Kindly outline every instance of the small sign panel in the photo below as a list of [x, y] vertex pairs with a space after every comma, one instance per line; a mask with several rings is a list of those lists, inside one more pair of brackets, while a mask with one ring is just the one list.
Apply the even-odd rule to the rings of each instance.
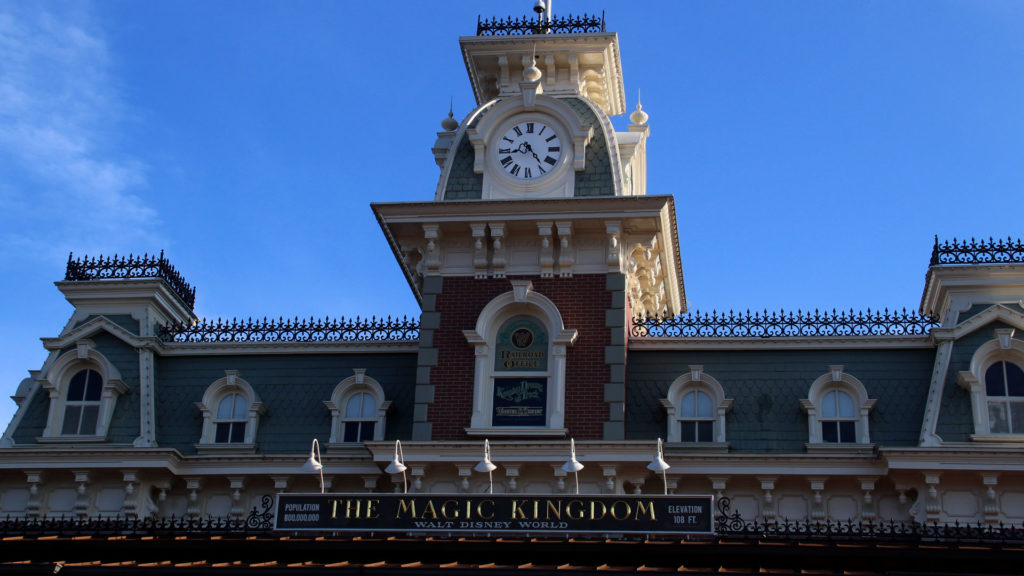
[[539, 495], [535, 496], [422, 494], [412, 495], [382, 494], [282, 494], [277, 497], [275, 529], [287, 531], [415, 532], [530, 533], [585, 534], [589, 533], [709, 534], [713, 531], [713, 496], [669, 496], [651, 495], [589, 496]]
[[492, 426], [546, 426], [547, 378], [495, 378], [492, 421]]
[[516, 316], [505, 322], [499, 330], [497, 336], [495, 362], [494, 371], [499, 372], [547, 372], [548, 339], [545, 327], [532, 316]]

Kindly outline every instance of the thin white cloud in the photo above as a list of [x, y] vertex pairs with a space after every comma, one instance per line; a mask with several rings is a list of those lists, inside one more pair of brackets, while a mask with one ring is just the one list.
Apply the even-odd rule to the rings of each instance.
[[153, 244], [152, 231], [158, 215], [137, 195], [146, 185], [145, 163], [120, 149], [116, 138], [127, 114], [111, 70], [111, 59], [102, 31], [92, 21], [86, 4], [29, 3], [0, 5], [0, 175], [0, 210], [0, 244], [38, 255], [97, 249], [109, 251], [135, 243], [144, 249]]

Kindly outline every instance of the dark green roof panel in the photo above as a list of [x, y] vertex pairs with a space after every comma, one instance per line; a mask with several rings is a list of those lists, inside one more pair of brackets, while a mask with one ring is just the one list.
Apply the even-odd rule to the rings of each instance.
[[238, 370], [238, 377], [249, 383], [266, 407], [266, 413], [261, 416], [256, 441], [260, 453], [294, 453], [307, 451], [313, 438], [327, 444], [331, 429], [330, 412], [324, 404], [341, 381], [353, 375], [353, 369], [366, 368], [366, 375], [380, 383], [386, 398], [392, 402], [385, 433], [387, 439], [411, 437], [416, 354], [391, 354], [325, 354], [321, 355], [172, 357], [160, 359], [157, 366], [157, 425], [159, 446], [175, 448], [185, 454], [195, 454], [202, 430], [202, 417], [195, 403], [201, 401], [208, 387], [225, 376], [225, 370]]
[[862, 381], [870, 397], [878, 401], [869, 418], [871, 441], [881, 446], [912, 446], [917, 444], [934, 356], [933, 349], [870, 350], [679, 351], [630, 351], [626, 419], [627, 439], [647, 439], [666, 436], [666, 414], [659, 401], [667, 396], [669, 387], [675, 379], [689, 371], [688, 365], [703, 365], [704, 373], [714, 378], [723, 386], [726, 398], [734, 399], [733, 409], [726, 415], [726, 439], [733, 452], [803, 452], [808, 438], [807, 416], [800, 406], [800, 400], [807, 398], [811, 384], [828, 370], [829, 365], [844, 364], [844, 371]]

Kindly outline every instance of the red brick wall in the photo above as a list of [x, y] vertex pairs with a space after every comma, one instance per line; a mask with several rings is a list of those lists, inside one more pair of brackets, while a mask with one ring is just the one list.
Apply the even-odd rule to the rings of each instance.
[[434, 334], [434, 344], [438, 351], [438, 365], [431, 368], [431, 383], [435, 388], [434, 402], [428, 406], [428, 418], [432, 425], [432, 438], [436, 440], [466, 440], [465, 428], [471, 423], [474, 382], [474, 350], [466, 340], [462, 330], [474, 329], [480, 312], [494, 297], [511, 290], [510, 279], [528, 279], [532, 281], [534, 291], [550, 299], [558, 307], [566, 328], [579, 331], [576, 344], [567, 348], [565, 415], [565, 424], [570, 436], [579, 439], [602, 439], [604, 422], [607, 418], [608, 408], [604, 400], [604, 385], [610, 377], [608, 368], [604, 363], [604, 351], [609, 342], [609, 331], [605, 326], [605, 313], [611, 304], [610, 293], [605, 290], [606, 275], [580, 275], [570, 278], [543, 278], [535, 277], [500, 279], [445, 278], [442, 291], [437, 298], [437, 310], [440, 314], [440, 327]]

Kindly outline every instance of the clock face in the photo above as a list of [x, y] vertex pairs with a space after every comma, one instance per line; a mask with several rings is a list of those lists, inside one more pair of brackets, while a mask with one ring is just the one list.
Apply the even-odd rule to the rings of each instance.
[[557, 133], [549, 125], [536, 121], [522, 121], [513, 126], [497, 141], [497, 158], [500, 165], [507, 174], [519, 179], [538, 179], [553, 170], [561, 157], [561, 144]]

